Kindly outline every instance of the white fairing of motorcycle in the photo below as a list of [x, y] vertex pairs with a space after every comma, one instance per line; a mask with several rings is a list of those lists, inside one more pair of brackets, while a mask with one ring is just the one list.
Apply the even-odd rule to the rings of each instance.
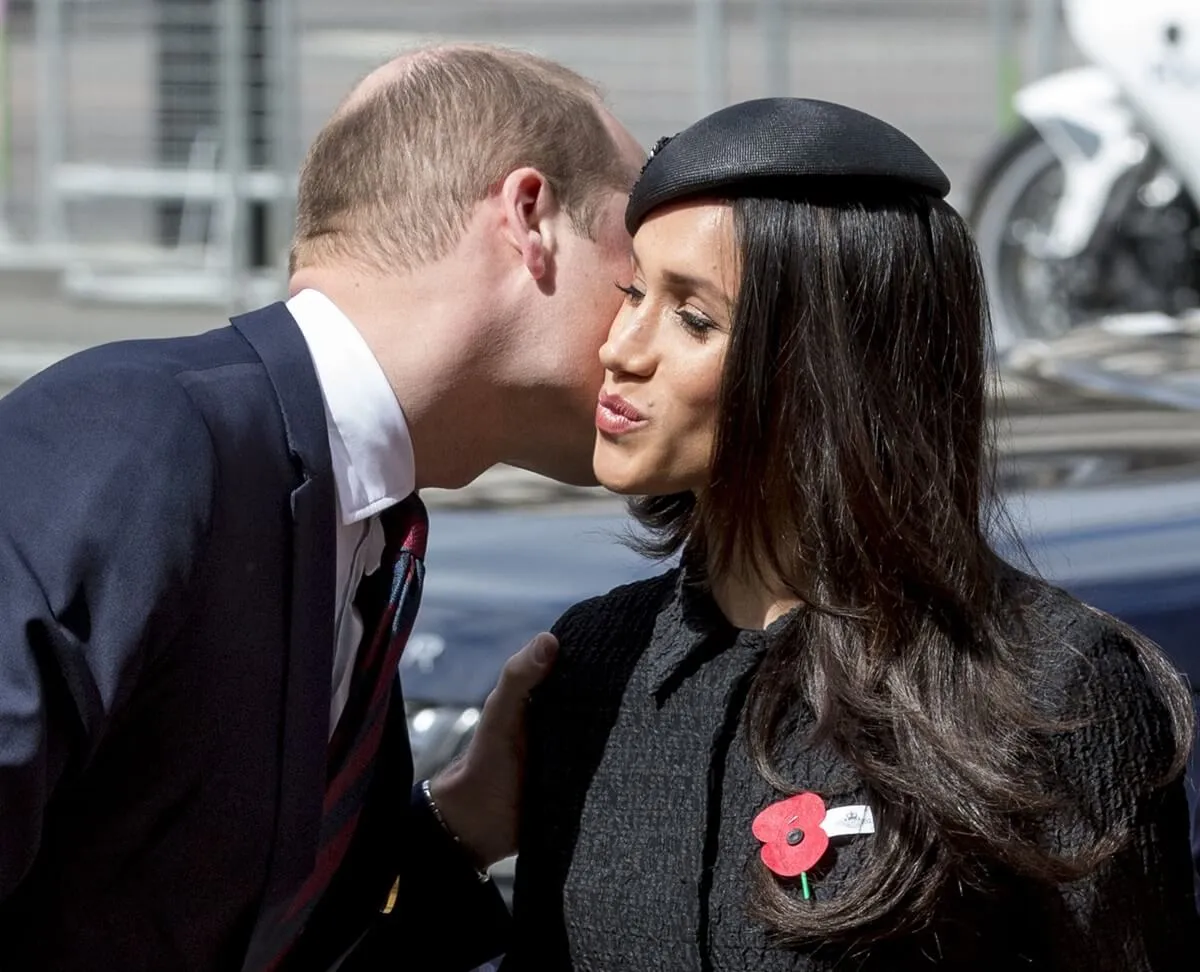
[[1023, 88], [1014, 99], [1015, 110], [1036, 129], [1062, 165], [1063, 192], [1037, 256], [1047, 259], [1066, 259], [1081, 254], [1095, 233], [1119, 179], [1144, 160], [1149, 144], [1115, 82], [1100, 68], [1085, 67], [1057, 74]]
[[1076, 257], [1086, 246], [1104, 215], [1113, 190], [1122, 176], [1143, 160], [1151, 144], [1161, 153], [1166, 165], [1200, 200], [1200, 1], [1189, 0], [1064, 0], [1065, 21], [1072, 40], [1093, 66], [1064, 72], [1024, 88], [1015, 99], [1016, 110], [1034, 126], [1063, 165], [1064, 192], [1045, 241], [1045, 259]]
[[1194, 199], [1200, 200], [1200, 3], [1195, 0], [1065, 0], [1063, 9], [1070, 37], [1087, 60], [1104, 71], [1118, 86], [1143, 130]]

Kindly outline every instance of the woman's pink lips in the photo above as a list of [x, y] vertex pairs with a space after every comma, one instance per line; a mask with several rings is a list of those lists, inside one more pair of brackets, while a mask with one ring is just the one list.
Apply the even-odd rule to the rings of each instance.
[[620, 435], [644, 424], [648, 420], [636, 408], [619, 396], [601, 394], [596, 411], [595, 425], [601, 432], [613, 435]]

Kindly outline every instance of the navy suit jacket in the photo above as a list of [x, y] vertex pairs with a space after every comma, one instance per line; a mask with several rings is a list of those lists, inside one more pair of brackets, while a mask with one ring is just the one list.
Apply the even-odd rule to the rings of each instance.
[[[283, 304], [276, 304], [197, 337], [117, 343], [86, 351], [50, 368], [0, 400], [0, 963], [5, 969], [254, 970], [265, 960], [257, 939], [269, 914], [289, 899], [314, 864], [324, 781], [334, 643], [335, 499], [323, 402], [306, 344]], [[508, 922], [503, 904], [410, 794], [412, 765], [398, 687], [366, 808], [346, 863], [304, 932], [289, 968], [321, 970], [369, 931], [354, 968], [468, 969], [502, 950]], [[379, 913], [398, 874], [401, 895], [389, 918]], [[448, 913], [455, 919], [455, 935], [436, 933]]]

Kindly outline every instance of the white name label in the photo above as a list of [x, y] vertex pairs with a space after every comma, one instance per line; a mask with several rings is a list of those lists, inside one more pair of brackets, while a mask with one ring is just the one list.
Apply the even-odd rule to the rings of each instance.
[[872, 811], [868, 806], [855, 805], [829, 809], [821, 824], [822, 828], [830, 838], [844, 836], [873, 833], [875, 829]]

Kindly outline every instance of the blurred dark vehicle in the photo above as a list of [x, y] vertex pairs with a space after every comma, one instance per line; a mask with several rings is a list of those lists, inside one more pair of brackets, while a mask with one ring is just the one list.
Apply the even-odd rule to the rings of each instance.
[[[1042, 349], [1026, 354], [1005, 382], [1001, 489], [1029, 560], [1041, 575], [1129, 623], [1160, 644], [1200, 691], [1200, 417], [1172, 379], [1170, 363], [1188, 360], [1179, 348], [1162, 352], [1153, 378], [1103, 370], [1103, 363], [1132, 353], [1117, 335], [1099, 333], [1086, 348], [1090, 358]], [[619, 541], [630, 525], [620, 501], [606, 498], [534, 510], [455, 511], [433, 508], [426, 595], [401, 667], [418, 779], [433, 774], [463, 749], [473, 730], [479, 709], [507, 657], [575, 602], [664, 569], [639, 557]], [[497, 867], [496, 878], [507, 893], [512, 873], [511, 860]], [[999, 535], [997, 545], [1019, 564], [1027, 564]], [[1146, 338], [1141, 335], [1135, 348], [1145, 356]], [[1111, 354], [1097, 353], [1097, 341]]]

